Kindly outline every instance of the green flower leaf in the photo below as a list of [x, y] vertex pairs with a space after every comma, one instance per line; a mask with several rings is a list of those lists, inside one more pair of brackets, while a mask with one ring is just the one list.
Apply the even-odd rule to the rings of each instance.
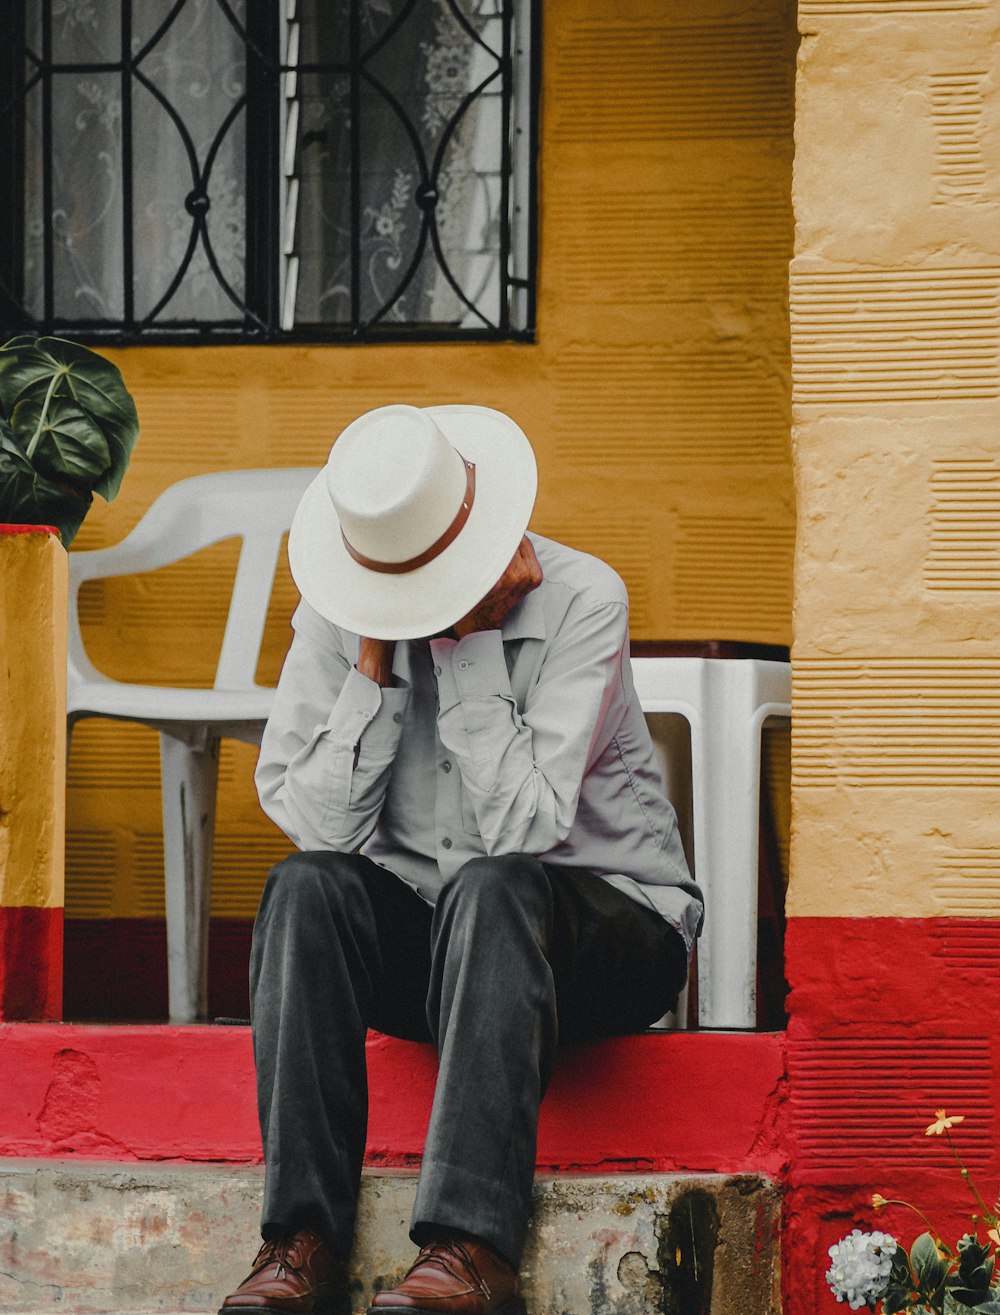
[[910, 1308], [914, 1284], [906, 1249], [899, 1244], [893, 1255], [889, 1281], [882, 1299], [884, 1315], [895, 1315]]
[[929, 1232], [925, 1232], [914, 1241], [910, 1253], [910, 1264], [917, 1289], [921, 1296], [932, 1304], [936, 1301], [940, 1307], [939, 1290], [943, 1289], [948, 1270], [946, 1264], [939, 1255], [934, 1240]]
[[979, 1308], [979, 1304], [990, 1297], [994, 1273], [994, 1258], [990, 1252], [990, 1248], [979, 1243], [973, 1234], [965, 1234], [958, 1244], [959, 1258], [958, 1272], [949, 1277], [947, 1286], [951, 1297], [965, 1307]]
[[882, 1308], [886, 1315], [896, 1315], [911, 1308], [912, 1283], [904, 1286], [890, 1283], [882, 1297]]

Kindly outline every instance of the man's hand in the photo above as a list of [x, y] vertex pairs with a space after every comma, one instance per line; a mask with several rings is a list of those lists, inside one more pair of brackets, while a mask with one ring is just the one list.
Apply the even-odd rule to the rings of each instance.
[[543, 578], [543, 574], [530, 540], [524, 535], [506, 571], [485, 597], [464, 617], [454, 624], [454, 630], [459, 639], [473, 632], [499, 629], [510, 611], [529, 593], [539, 586]]
[[382, 687], [389, 687], [392, 683], [392, 668], [395, 646], [395, 641], [361, 637], [360, 653], [356, 668], [360, 673]]

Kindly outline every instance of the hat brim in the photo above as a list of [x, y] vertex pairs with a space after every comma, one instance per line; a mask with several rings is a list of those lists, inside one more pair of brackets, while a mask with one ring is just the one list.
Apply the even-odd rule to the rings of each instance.
[[529, 441], [512, 419], [493, 409], [467, 405], [445, 405], [425, 408], [453, 447], [476, 466], [476, 491], [469, 518], [455, 540], [433, 560], [405, 574], [379, 573], [361, 565], [348, 554], [323, 472], [307, 487], [292, 521], [288, 544], [289, 563], [295, 584], [305, 601], [327, 620], [354, 633], [377, 639], [398, 640], [426, 637], [447, 629], [464, 616], [489, 592], [509, 564], [529, 522], [537, 489], [537, 467]]

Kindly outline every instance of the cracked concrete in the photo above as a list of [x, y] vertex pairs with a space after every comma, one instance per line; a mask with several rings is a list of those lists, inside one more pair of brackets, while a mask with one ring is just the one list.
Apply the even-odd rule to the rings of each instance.
[[[0, 1309], [7, 1315], [104, 1315], [163, 1315], [213, 1311], [242, 1277], [255, 1250], [262, 1175], [260, 1168], [168, 1164], [120, 1166], [89, 1162], [0, 1160]], [[779, 1192], [770, 1180], [758, 1176], [620, 1174], [538, 1177], [534, 1215], [521, 1271], [530, 1315], [756, 1315], [777, 1315]], [[365, 1311], [373, 1289], [392, 1285], [413, 1258], [406, 1228], [416, 1183], [413, 1172], [365, 1173], [355, 1248], [353, 1310]]]

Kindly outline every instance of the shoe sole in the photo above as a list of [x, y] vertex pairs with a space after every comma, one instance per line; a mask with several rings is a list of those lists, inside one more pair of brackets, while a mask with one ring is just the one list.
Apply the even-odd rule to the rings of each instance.
[[[443, 1309], [405, 1307], [371, 1306], [368, 1310], [367, 1315], [455, 1315]], [[522, 1298], [515, 1297], [494, 1311], [491, 1315], [527, 1315], [526, 1307]]]
[[[312, 1315], [352, 1315], [352, 1306], [350, 1295], [342, 1297], [322, 1300], [314, 1308]], [[221, 1307], [217, 1315], [288, 1315], [287, 1309], [257, 1305], [251, 1306], [242, 1305]]]

